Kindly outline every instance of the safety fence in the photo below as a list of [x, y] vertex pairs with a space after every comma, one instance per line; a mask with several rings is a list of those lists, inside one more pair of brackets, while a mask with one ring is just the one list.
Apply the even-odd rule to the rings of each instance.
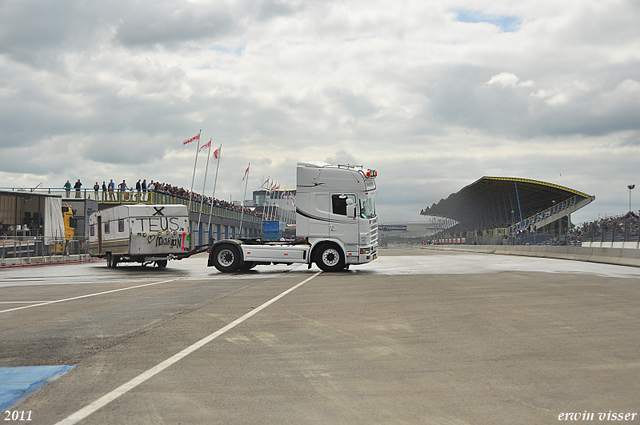
[[580, 230], [583, 243], [590, 246], [628, 248], [636, 248], [640, 247], [640, 220], [637, 216], [628, 214], [627, 216], [614, 218], [606, 218], [583, 225]]
[[12, 258], [31, 259], [29, 258], [40, 257], [65, 256], [83, 254], [89, 254], [88, 245], [84, 239], [79, 237], [69, 240], [58, 238], [31, 237], [26, 236], [24, 237], [12, 237], [0, 239], [0, 260]]
[[578, 242], [570, 241], [565, 237], [560, 237], [556, 235], [548, 234], [524, 234], [514, 235], [493, 234], [489, 235], [475, 235], [463, 237], [451, 237], [443, 238], [439, 237], [431, 238], [425, 243], [436, 245], [527, 245], [550, 246], [568, 245], [575, 246], [580, 246]]

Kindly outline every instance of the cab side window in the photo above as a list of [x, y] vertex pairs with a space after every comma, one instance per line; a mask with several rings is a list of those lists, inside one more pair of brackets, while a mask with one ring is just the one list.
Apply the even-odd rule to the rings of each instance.
[[331, 196], [332, 202], [332, 210], [333, 214], [343, 215], [347, 215], [347, 199], [351, 199], [355, 204], [356, 197], [355, 195], [335, 194]]

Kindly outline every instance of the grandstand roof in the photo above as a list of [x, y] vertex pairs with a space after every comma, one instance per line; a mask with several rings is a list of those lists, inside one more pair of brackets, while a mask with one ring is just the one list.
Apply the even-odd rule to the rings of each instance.
[[579, 201], [593, 197], [585, 193], [556, 184], [522, 178], [502, 177], [489, 177], [485, 176], [427, 208], [420, 211], [421, 215], [451, 218], [469, 228], [487, 228], [506, 227], [519, 222], [532, 215], [574, 198]]

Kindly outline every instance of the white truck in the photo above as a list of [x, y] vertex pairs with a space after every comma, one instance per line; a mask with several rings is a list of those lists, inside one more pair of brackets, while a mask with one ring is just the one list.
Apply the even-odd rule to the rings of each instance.
[[378, 246], [378, 219], [375, 212], [376, 178], [377, 174], [376, 170], [366, 170], [359, 166], [332, 165], [319, 162], [299, 162], [297, 166], [297, 187], [295, 200], [296, 212], [296, 237], [304, 240], [304, 243], [269, 242], [245, 239], [233, 240], [221, 240], [212, 245], [209, 252], [208, 266], [214, 266], [221, 272], [232, 272], [251, 269], [257, 265], [306, 263], [310, 268], [313, 262], [323, 271], [332, 272], [348, 269], [350, 265], [367, 263], [376, 259]]
[[89, 216], [89, 248], [91, 256], [102, 258], [106, 258], [108, 268], [115, 268], [119, 262], [138, 262], [144, 265], [154, 262], [159, 267], [166, 267], [167, 261], [188, 252], [190, 248], [190, 239], [188, 210], [186, 205], [138, 205], [122, 205], [95, 212]]

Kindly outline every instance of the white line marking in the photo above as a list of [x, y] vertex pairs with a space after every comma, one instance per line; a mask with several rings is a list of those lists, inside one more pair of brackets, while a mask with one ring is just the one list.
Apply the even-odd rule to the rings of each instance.
[[112, 391], [108, 393], [59, 422], [55, 425], [73, 425], [84, 419], [101, 408], [118, 398], [187, 356], [250, 318], [314, 278], [323, 272], [318, 272], [256, 308], [222, 328], [197, 342], [150, 369], [146, 371]]
[[37, 300], [34, 300], [30, 301], [0, 301], [0, 304], [24, 304], [41, 303], [50, 302], [48, 301], [41, 300], [35, 301]]
[[178, 279], [171, 279], [168, 280], [139, 285], [111, 290], [102, 292], [89, 294], [63, 299], [43, 302], [36, 304], [25, 306], [4, 310], [0, 310], [0, 313], [3, 313], [20, 310], [29, 308], [42, 306], [59, 303], [76, 300], [86, 298], [102, 295], [144, 287], [149, 286], [161, 284], [171, 282]]

